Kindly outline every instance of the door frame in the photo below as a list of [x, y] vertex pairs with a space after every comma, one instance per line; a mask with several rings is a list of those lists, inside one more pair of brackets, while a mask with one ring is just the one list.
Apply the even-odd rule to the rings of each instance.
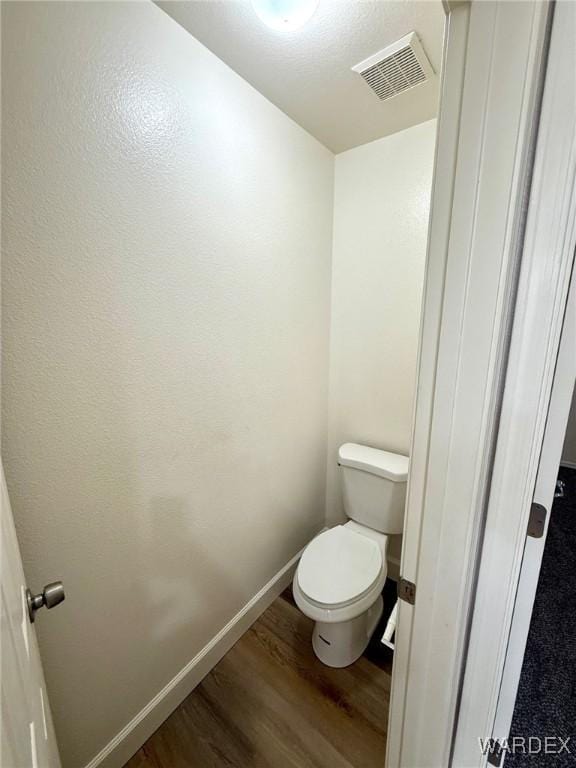
[[545, 431], [539, 463], [534, 496], [534, 501], [544, 506], [547, 511], [543, 534], [541, 538], [526, 537], [509, 639], [493, 729], [492, 738], [499, 744], [509, 737], [539, 577], [547, 536], [568, 419], [576, 378], [576, 284], [573, 267], [568, 298]]
[[[521, 270], [490, 492], [459, 717], [456, 731], [454, 765], [485, 766], [486, 760], [478, 746], [478, 737], [509, 736], [494, 730], [498, 699], [500, 694], [525, 548], [528, 519], [532, 500], [550, 509], [553, 492], [549, 477], [537, 478], [547, 422], [558, 415], [549, 412], [576, 244], [576, 57], [572, 40], [576, 23], [576, 9], [572, 3], [557, 3], [555, 7], [530, 196]], [[564, 413], [564, 428], [573, 393], [565, 386], [553, 406]], [[561, 444], [554, 447], [560, 460]], [[561, 443], [562, 437], [554, 434], [555, 443]], [[502, 720], [497, 729], [506, 727]]]
[[419, 367], [402, 557], [402, 577], [416, 584], [415, 605], [400, 601], [392, 682], [386, 765], [390, 768], [461, 765], [452, 759], [481, 546], [500, 419], [522, 249], [552, 6], [547, 2], [521, 3], [448, 3], [440, 106], [419, 353]]

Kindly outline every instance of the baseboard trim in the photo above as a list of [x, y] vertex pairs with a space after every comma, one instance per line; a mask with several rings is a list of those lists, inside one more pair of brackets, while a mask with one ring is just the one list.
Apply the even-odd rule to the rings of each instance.
[[172, 712], [191, 692], [269, 606], [291, 582], [298, 561], [303, 550], [300, 550], [225, 626], [161, 691], [84, 767], [86, 768], [121, 768]]
[[562, 460], [560, 463], [560, 466], [563, 467], [572, 469], [576, 469], [576, 462]]

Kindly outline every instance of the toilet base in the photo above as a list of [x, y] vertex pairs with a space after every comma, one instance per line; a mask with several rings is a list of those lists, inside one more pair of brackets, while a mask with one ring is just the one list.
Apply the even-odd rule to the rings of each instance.
[[315, 654], [327, 666], [338, 668], [349, 666], [359, 658], [366, 648], [383, 612], [383, 600], [380, 595], [373, 605], [365, 612], [353, 619], [344, 622], [330, 623], [316, 622], [314, 627], [312, 643]]

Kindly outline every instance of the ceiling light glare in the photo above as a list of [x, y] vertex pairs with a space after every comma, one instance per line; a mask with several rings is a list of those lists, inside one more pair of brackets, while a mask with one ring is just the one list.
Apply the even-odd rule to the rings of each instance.
[[277, 31], [291, 32], [301, 28], [311, 19], [318, 6], [319, 0], [251, 0], [252, 7], [259, 18], [269, 27]]

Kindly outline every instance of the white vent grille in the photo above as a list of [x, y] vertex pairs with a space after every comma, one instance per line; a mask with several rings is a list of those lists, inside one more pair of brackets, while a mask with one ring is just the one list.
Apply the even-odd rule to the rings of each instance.
[[420, 44], [416, 33], [412, 32], [397, 42], [357, 65], [351, 69], [358, 72], [380, 100], [386, 100], [420, 84], [434, 76], [433, 70]]

